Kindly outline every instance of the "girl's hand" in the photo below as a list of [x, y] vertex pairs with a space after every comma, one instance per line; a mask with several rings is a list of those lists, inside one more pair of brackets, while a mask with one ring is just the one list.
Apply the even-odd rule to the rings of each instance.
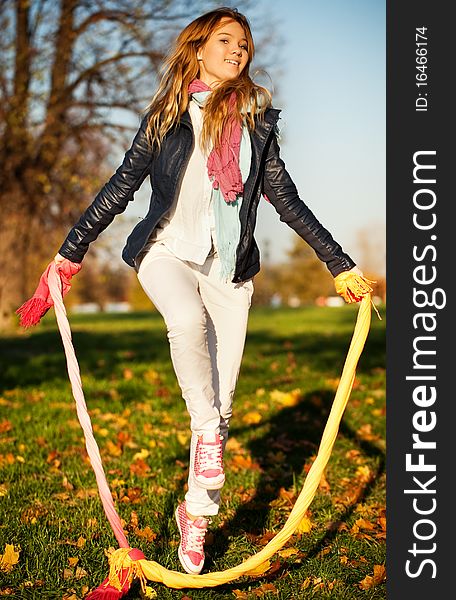
[[55, 257], [54, 256], [54, 261], [57, 265], [61, 263], [65, 260], [65, 257], [64, 257], [58, 253], [57, 253]]
[[362, 271], [356, 266], [354, 267], [347, 272], [350, 272], [356, 274], [362, 277], [364, 277], [364, 275]]

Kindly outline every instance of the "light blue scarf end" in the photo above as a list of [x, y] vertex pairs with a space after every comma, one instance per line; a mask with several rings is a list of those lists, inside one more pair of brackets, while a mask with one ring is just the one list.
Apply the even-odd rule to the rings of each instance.
[[[234, 275], [236, 264], [236, 253], [239, 243], [241, 226], [239, 214], [243, 198], [239, 194], [235, 202], [227, 203], [219, 189], [213, 189], [212, 196], [214, 207], [218, 255], [220, 259], [220, 279], [225, 282], [231, 281]], [[249, 174], [251, 162], [251, 144], [248, 129], [244, 124], [242, 129], [242, 133], [240, 149], [239, 164], [243, 183], [246, 181]]]

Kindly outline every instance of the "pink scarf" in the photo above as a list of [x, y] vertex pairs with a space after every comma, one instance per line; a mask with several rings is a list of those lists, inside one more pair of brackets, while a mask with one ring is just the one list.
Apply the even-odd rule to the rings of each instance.
[[[230, 119], [228, 125], [222, 133], [222, 137], [220, 146], [212, 149], [207, 161], [208, 174], [211, 180], [214, 189], [220, 189], [225, 200], [228, 203], [235, 201], [238, 194], [243, 193], [243, 185], [241, 173], [239, 165], [239, 157], [242, 132], [242, 128], [241, 124], [235, 117], [234, 113], [236, 105], [236, 94], [232, 91], [229, 102]], [[212, 91], [210, 87], [199, 79], [194, 79], [190, 84], [188, 90], [190, 94], [203, 91]]]
[[[32, 297], [16, 310], [16, 314], [20, 315], [20, 325], [26, 328], [37, 324], [46, 313], [54, 304], [50, 292], [48, 282], [49, 271], [54, 262], [52, 261], [47, 267], [41, 276], [38, 286]], [[82, 266], [80, 263], [75, 263], [65, 259], [55, 267], [60, 278], [62, 287], [62, 296], [68, 293], [71, 287], [70, 281], [73, 275], [79, 272]]]

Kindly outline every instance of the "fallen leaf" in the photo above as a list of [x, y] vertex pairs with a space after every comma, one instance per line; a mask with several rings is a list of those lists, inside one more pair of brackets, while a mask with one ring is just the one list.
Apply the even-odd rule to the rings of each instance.
[[235, 455], [232, 460], [233, 464], [233, 467], [240, 469], [259, 470], [260, 468], [258, 464], [252, 461], [251, 457], [249, 456], [244, 457], [243, 455]]
[[109, 455], [114, 457], [118, 457], [122, 455], [122, 449], [121, 447], [110, 440], [108, 440], [105, 445], [105, 448]]
[[133, 461], [139, 460], [143, 460], [149, 457], [150, 453], [147, 449], [141, 449], [141, 451], [136, 453], [133, 457]]
[[311, 521], [308, 517], [304, 516], [302, 520], [300, 522], [296, 530], [294, 531], [297, 533], [309, 533], [313, 527], [313, 525]]
[[226, 451], [228, 451], [234, 454], [238, 454], [243, 452], [243, 450], [242, 446], [239, 441], [235, 438], [231, 436], [230, 436], [226, 444]]
[[125, 368], [123, 372], [123, 378], [126, 380], [130, 380], [134, 378], [134, 374], [132, 370], [128, 368]]
[[309, 587], [310, 586], [312, 582], [312, 578], [310, 577], [306, 577], [302, 583], [301, 585], [301, 589], [305, 589]]
[[11, 422], [5, 419], [1, 421], [0, 422], [0, 433], [4, 433], [8, 432], [12, 430], [13, 426]]
[[372, 432], [372, 425], [367, 423], [363, 425], [356, 431], [357, 436], [363, 440], [368, 441], [374, 441], [380, 439], [380, 436], [377, 435]]
[[373, 576], [367, 575], [363, 580], [358, 583], [360, 589], [366, 590], [371, 588], [379, 584], [384, 582], [386, 579], [386, 570], [384, 565], [374, 565], [374, 572]]
[[81, 567], [76, 567], [75, 576], [76, 579], [81, 579], [87, 576], [87, 571], [86, 571]]
[[13, 568], [19, 561], [20, 547], [15, 548], [14, 545], [6, 544], [5, 547], [4, 554], [0, 556], [0, 571], [10, 572]]
[[68, 559], [69, 567], [74, 567], [78, 564], [79, 560], [79, 557], [69, 557]]
[[270, 393], [270, 399], [282, 406], [287, 407], [294, 406], [298, 404], [301, 398], [302, 392], [300, 388], [297, 388], [289, 392], [285, 392], [278, 390], [272, 390]]
[[263, 595], [272, 593], [274, 594], [278, 594], [278, 591], [275, 585], [271, 583], [264, 583], [259, 587], [253, 590], [252, 590], [254, 595], [258, 597], [262, 597]]
[[371, 471], [367, 465], [363, 466], [361, 466], [357, 468], [356, 473], [356, 477], [362, 482], [369, 482], [372, 476], [372, 472]]
[[278, 555], [283, 558], [287, 558], [294, 555], [299, 554], [299, 550], [295, 548], [289, 548], [282, 550], [278, 551]]
[[134, 474], [140, 477], [144, 476], [146, 473], [150, 471], [150, 467], [149, 466], [145, 461], [141, 459], [138, 459], [132, 463], [129, 468], [131, 474]]
[[357, 519], [354, 524], [351, 531], [353, 533], [357, 533], [360, 529], [369, 530], [373, 530], [375, 529], [375, 525], [371, 523], [371, 522], [364, 519]]
[[256, 411], [252, 411], [247, 413], [242, 417], [242, 421], [246, 424], [249, 425], [256, 424], [260, 423], [262, 419], [262, 415], [258, 412]]
[[151, 587], [147, 586], [143, 589], [140, 589], [140, 597], [146, 600], [153, 599], [157, 597], [157, 593], [156, 590]]
[[187, 445], [190, 439], [191, 435], [189, 432], [182, 432], [178, 431], [176, 434], [177, 439], [180, 445], [185, 446]]
[[153, 532], [153, 530], [148, 526], [147, 526], [142, 530], [138, 528], [134, 529], [134, 533], [139, 537], [144, 539], [148, 542], [151, 542], [155, 540], [157, 536], [157, 533]]
[[327, 480], [324, 472], [323, 472], [320, 480], [319, 487], [319, 491], [323, 493], [328, 494], [330, 493], [330, 486]]

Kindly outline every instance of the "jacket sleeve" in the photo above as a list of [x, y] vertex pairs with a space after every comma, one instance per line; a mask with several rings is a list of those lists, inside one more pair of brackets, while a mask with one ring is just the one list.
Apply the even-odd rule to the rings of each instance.
[[98, 236], [112, 221], [116, 215], [122, 213], [126, 208], [129, 201], [133, 200], [134, 194], [139, 188], [150, 171], [150, 165], [152, 158], [152, 150], [146, 137], [146, 131], [148, 119], [147, 114], [143, 119], [129, 149], [125, 155], [123, 161], [114, 174], [98, 193], [92, 203], [85, 211], [68, 234], [59, 251], [61, 255], [74, 262], [82, 262], [90, 243], [96, 240]]
[[335, 241], [327, 229], [325, 229], [305, 203], [300, 199], [295, 185], [287, 171], [284, 162], [280, 157], [280, 148], [275, 133], [270, 136], [270, 144], [267, 151], [263, 181], [263, 191], [280, 216], [280, 220], [284, 222], [312, 247], [319, 259], [326, 263], [329, 270], [334, 277], [340, 273], [349, 270], [354, 267], [355, 263], [348, 254], [344, 253], [341, 246]]

